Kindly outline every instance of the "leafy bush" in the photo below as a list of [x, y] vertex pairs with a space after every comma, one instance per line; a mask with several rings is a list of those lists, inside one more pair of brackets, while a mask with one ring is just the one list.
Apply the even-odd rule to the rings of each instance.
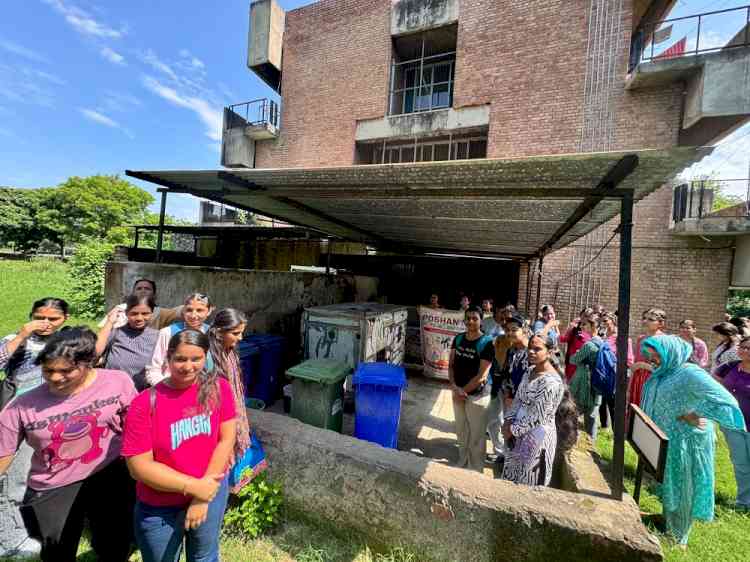
[[77, 245], [75, 253], [70, 263], [70, 271], [71, 285], [69, 289], [69, 301], [74, 314], [86, 318], [97, 318], [104, 314], [105, 310], [104, 289], [105, 263], [112, 258], [114, 245], [97, 240], [89, 240]]
[[744, 290], [739, 290], [735, 291], [731, 291], [727, 304], [727, 312], [733, 316], [750, 316], [750, 291]]
[[225, 531], [231, 534], [239, 536], [248, 536], [255, 539], [277, 524], [280, 518], [280, 511], [283, 501], [281, 484], [271, 482], [267, 479], [266, 473], [262, 473], [240, 490], [233, 505], [227, 509], [224, 520]]

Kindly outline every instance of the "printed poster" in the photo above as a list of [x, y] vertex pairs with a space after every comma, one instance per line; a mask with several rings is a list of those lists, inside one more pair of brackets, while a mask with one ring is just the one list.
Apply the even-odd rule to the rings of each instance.
[[434, 309], [421, 305], [418, 309], [420, 324], [423, 362], [423, 371], [425, 375], [448, 380], [449, 376], [448, 370], [451, 346], [455, 336], [465, 331], [464, 312], [442, 309]]

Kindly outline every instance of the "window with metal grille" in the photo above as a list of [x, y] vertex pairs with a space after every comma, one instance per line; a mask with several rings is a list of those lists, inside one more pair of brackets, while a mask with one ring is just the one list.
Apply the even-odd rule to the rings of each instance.
[[443, 28], [396, 38], [393, 43], [393, 60], [391, 70], [391, 78], [389, 114], [396, 115], [435, 110], [452, 106], [455, 69], [457, 26], [453, 25]]
[[358, 145], [358, 161], [362, 164], [381, 164], [423, 162], [466, 159], [485, 158], [487, 153], [487, 135], [478, 133], [471, 135], [436, 137], [408, 140], [388, 141]]

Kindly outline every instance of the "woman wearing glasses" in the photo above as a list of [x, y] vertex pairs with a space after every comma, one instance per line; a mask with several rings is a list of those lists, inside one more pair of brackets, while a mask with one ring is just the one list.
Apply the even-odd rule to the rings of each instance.
[[[646, 359], [641, 352], [642, 342], [647, 338], [664, 334], [666, 319], [666, 314], [663, 310], [655, 308], [650, 308], [643, 313], [642, 317], [642, 321], [644, 329], [644, 334], [638, 337], [636, 348], [636, 361], [632, 366], [633, 371], [630, 379], [628, 391], [628, 402], [640, 406], [643, 387], [651, 373], [646, 364]], [[629, 416], [629, 407], [626, 412], [626, 416]]]

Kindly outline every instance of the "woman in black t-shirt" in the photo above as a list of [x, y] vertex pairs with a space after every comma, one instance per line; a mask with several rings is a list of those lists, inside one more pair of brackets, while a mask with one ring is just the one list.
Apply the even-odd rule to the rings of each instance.
[[494, 354], [491, 337], [483, 335], [480, 329], [482, 314], [480, 307], [470, 307], [465, 314], [466, 332], [457, 335], [453, 342], [450, 356], [449, 373], [450, 384], [453, 394], [453, 403], [456, 422], [456, 430], [459, 449], [458, 467], [466, 467], [479, 472], [483, 471], [486, 449], [487, 410], [490, 400], [490, 386], [486, 383]]

